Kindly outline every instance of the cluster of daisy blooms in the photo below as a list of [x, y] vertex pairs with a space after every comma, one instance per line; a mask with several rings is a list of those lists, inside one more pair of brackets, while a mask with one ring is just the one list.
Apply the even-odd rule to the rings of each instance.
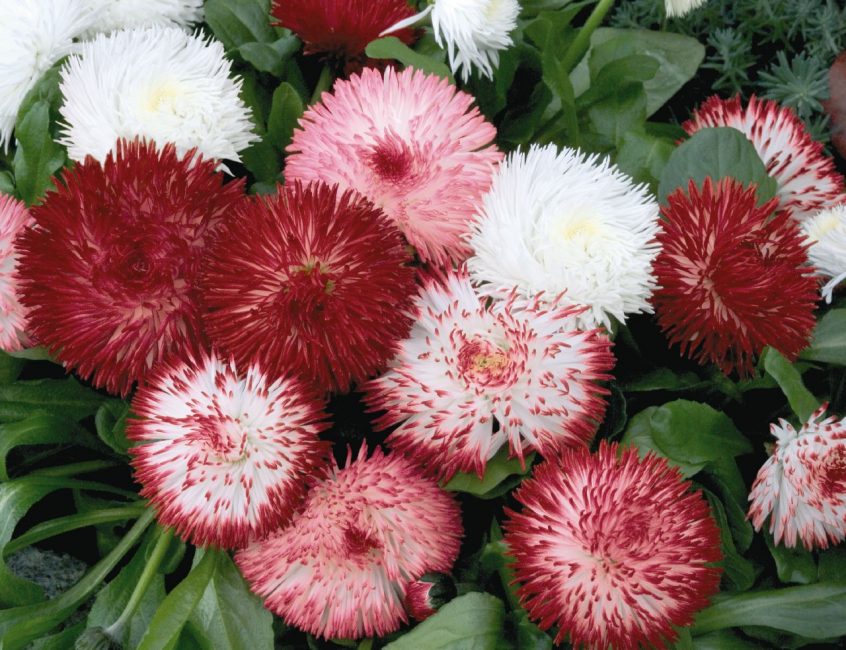
[[[846, 233], [843, 180], [791, 111], [769, 102], [711, 99], [683, 126], [689, 132], [730, 125], [748, 136], [778, 184], [778, 196], [761, 205], [754, 189], [724, 177], [677, 189], [661, 207], [651, 194], [602, 157], [548, 144], [503, 155], [495, 145], [496, 130], [474, 106], [474, 98], [434, 74], [369, 66], [363, 47], [386, 32], [411, 43], [422, 19], [403, 1], [378, 3], [379, 15], [358, 26], [338, 25], [338, 2], [289, 0], [275, 4], [274, 17], [301, 37], [308, 51], [336, 55], [350, 73], [305, 112], [288, 148], [284, 183], [273, 195], [252, 196], [225, 170], [256, 137], [221, 43], [181, 29], [200, 16], [196, 1], [154, 23], [75, 0], [31, 2], [0, 46], [37, 18], [70, 25], [17, 80], [0, 114], [0, 139], [12, 138], [13, 108], [45, 69], [70, 52], [60, 71], [62, 140], [73, 162], [42, 201], [29, 209], [10, 197], [0, 198], [0, 345], [6, 352], [37, 344], [90, 384], [133, 400], [128, 434], [137, 479], [161, 522], [194, 544], [236, 549], [236, 561], [255, 592], [290, 624], [326, 639], [386, 635], [424, 608], [428, 573], [449, 573], [459, 553], [462, 531], [459, 503], [439, 485], [461, 471], [484, 475], [488, 461], [502, 449], [523, 462], [532, 451], [546, 458], [514, 494], [523, 509], [507, 513], [506, 530], [522, 604], [543, 630], [557, 626], [557, 639], [597, 648], [668, 644], [719, 588], [720, 533], [704, 500], [666, 461], [602, 442], [595, 454], [587, 450], [603, 417], [613, 363], [611, 333], [631, 315], [654, 312], [670, 343], [698, 361], [746, 376], [766, 345], [794, 360], [810, 339], [821, 282], [826, 298], [844, 277]], [[750, 517], [759, 529], [769, 515], [777, 542], [818, 547], [843, 539], [846, 528], [846, 423], [818, 413], [798, 432], [785, 422], [773, 429], [779, 444], [752, 489]], [[436, 2], [425, 9], [455, 71], [491, 74], [520, 8], [514, 1]], [[320, 434], [328, 427], [325, 399], [361, 389], [391, 452], [363, 446], [340, 466]], [[469, 33], [478, 11], [497, 30]]]

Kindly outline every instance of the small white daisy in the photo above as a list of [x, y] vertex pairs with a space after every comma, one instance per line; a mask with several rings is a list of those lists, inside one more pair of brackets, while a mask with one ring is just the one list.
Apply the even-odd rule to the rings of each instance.
[[529, 298], [544, 292], [548, 300], [564, 292], [562, 304], [587, 308], [575, 318], [580, 328], [588, 329], [602, 324], [610, 328], [611, 316], [624, 323], [627, 314], [652, 311], [649, 299], [655, 284], [651, 266], [659, 248], [655, 238], [659, 227], [658, 206], [645, 185], [638, 185], [605, 159], [565, 148], [559, 152], [553, 144], [511, 154], [496, 173], [490, 190], [483, 198], [480, 214], [468, 240], [475, 254], [467, 263], [473, 279], [484, 284], [481, 291], [502, 298], [514, 289]]
[[118, 31], [83, 44], [78, 55], [72, 55], [61, 71], [61, 86], [64, 102], [60, 110], [65, 122], [62, 138], [72, 160], [81, 160], [90, 155], [102, 162], [120, 138], [133, 139], [140, 136], [160, 144], [173, 143], [180, 155], [196, 147], [205, 158], [239, 160], [238, 153], [255, 140], [248, 109], [240, 97], [241, 80], [230, 76], [230, 62], [225, 58], [222, 43], [186, 33], [179, 28], [150, 27]]
[[96, 13], [95, 22], [84, 36], [92, 37], [101, 32], [108, 32], [131, 27], [143, 27], [152, 25], [186, 27], [203, 21], [203, 0], [84, 0]]
[[821, 293], [827, 302], [831, 302], [833, 292], [836, 286], [846, 278], [846, 202], [831, 208], [822, 210], [802, 224], [802, 230], [810, 244], [809, 257], [819, 274], [831, 278], [829, 282], [823, 286]]
[[666, 15], [669, 17], [681, 17], [689, 13], [695, 9], [705, 4], [706, 0], [665, 0], [665, 5]]

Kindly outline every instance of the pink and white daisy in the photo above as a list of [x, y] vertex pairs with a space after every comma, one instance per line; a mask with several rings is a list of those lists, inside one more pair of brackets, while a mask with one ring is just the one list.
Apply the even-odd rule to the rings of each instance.
[[235, 560], [254, 591], [265, 599], [265, 605], [290, 624], [319, 637], [349, 639], [393, 633], [407, 618], [403, 603], [409, 585], [428, 572], [449, 572], [457, 556], [462, 534], [460, 510], [453, 498], [409, 461], [397, 455], [384, 455], [378, 448], [369, 459], [364, 446], [353, 463], [349, 454], [343, 470], [333, 463], [311, 487], [305, 505], [288, 526], [238, 552]]
[[317, 436], [326, 427], [320, 402], [308, 395], [298, 382], [288, 379], [269, 380], [257, 365], [250, 365], [242, 376], [231, 362], [226, 363], [212, 356], [193, 362], [178, 361], [160, 364], [149, 383], [138, 390], [131, 407], [137, 418], [128, 421], [127, 437], [140, 444], [131, 449], [137, 480], [143, 485], [141, 495], [150, 499], [160, 522], [194, 544], [237, 548], [285, 523], [300, 504], [307, 476], [326, 458], [327, 446]]
[[777, 440], [773, 453], [759, 471], [749, 495], [750, 505], [749, 516], [756, 530], [761, 530], [768, 515], [770, 519], [769, 531], [773, 534], [776, 545], [782, 542], [788, 547], [795, 547], [799, 538], [806, 549], [823, 549], [840, 542], [846, 537], [846, 418], [838, 420], [835, 416], [823, 417], [827, 405], [822, 405], [798, 431], [784, 419], [771, 426], [771, 433]]
[[11, 352], [19, 350], [28, 344], [26, 309], [19, 301], [20, 289], [17, 277], [18, 251], [15, 241], [18, 235], [32, 223], [32, 219], [24, 204], [11, 196], [0, 193], [0, 350]]
[[490, 185], [493, 172], [502, 155], [492, 143], [497, 132], [472, 105], [474, 97], [458, 90], [446, 80], [411, 68], [398, 73], [389, 67], [383, 73], [369, 68], [345, 81], [337, 81], [332, 93], [324, 93], [321, 102], [305, 112], [289, 146], [285, 172], [285, 179], [322, 180], [363, 194], [393, 219], [424, 260], [440, 264], [465, 258], [470, 251], [462, 237], [467, 233], [478, 203]]
[[607, 337], [600, 330], [580, 331], [571, 328], [576, 308], [562, 306], [559, 301], [518, 301], [514, 298], [491, 305], [475, 291], [465, 272], [427, 281], [416, 302], [416, 323], [387, 373], [370, 383], [368, 400], [375, 410], [387, 411], [375, 422], [379, 429], [399, 425], [387, 440], [389, 445], [431, 465], [437, 475], [447, 479], [457, 471], [484, 474], [487, 461], [507, 442], [512, 455], [522, 459], [528, 448], [548, 455], [563, 447], [587, 445], [605, 411], [604, 390], [597, 382], [607, 379], [614, 362]]
[[682, 126], [691, 135], [705, 127], [729, 127], [739, 130], [751, 141], [771, 176], [778, 182], [779, 209], [790, 210], [795, 218], [802, 220], [835, 201], [843, 191], [844, 178], [835, 170], [834, 160], [824, 154], [822, 144], [813, 139], [791, 108], [779, 106], [776, 102], [751, 97], [747, 106], [743, 107], [740, 96], [725, 100], [714, 95], [702, 104]]
[[712, 565], [721, 559], [720, 533], [701, 494], [689, 490], [690, 484], [663, 459], [651, 454], [640, 460], [635, 449], [620, 450], [604, 441], [595, 455], [584, 449], [567, 449], [559, 459], [536, 466], [533, 477], [523, 482], [514, 496], [523, 506], [521, 514], [506, 510], [510, 520], [505, 523], [505, 540], [515, 561], [513, 566], [522, 605], [543, 631], [557, 624], [556, 644], [567, 638], [574, 648], [636, 650], [640, 647], [665, 648], [678, 638], [676, 628], [691, 624], [695, 613], [707, 605], [710, 597], [718, 591], [720, 570]]

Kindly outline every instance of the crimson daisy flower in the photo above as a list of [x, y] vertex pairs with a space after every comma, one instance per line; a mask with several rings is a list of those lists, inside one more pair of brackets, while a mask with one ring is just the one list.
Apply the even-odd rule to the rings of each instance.
[[603, 442], [595, 455], [582, 448], [565, 450], [559, 459], [547, 461], [536, 467], [533, 477], [523, 482], [514, 495], [523, 506], [521, 514], [506, 509], [505, 540], [515, 561], [513, 565], [520, 599], [532, 620], [545, 630], [557, 624], [556, 644], [568, 637], [574, 647], [633, 649], [642, 646], [664, 648], [678, 637], [674, 628], [691, 624], [695, 613], [706, 605], [719, 586], [720, 569], [710, 565], [721, 560], [720, 533], [700, 492], [691, 492], [679, 471], [651, 453], [641, 460], [633, 448], [618, 454], [618, 445]]
[[235, 559], [254, 592], [265, 599], [265, 605], [290, 624], [319, 637], [350, 639], [392, 633], [408, 618], [403, 603], [410, 584], [429, 572], [449, 572], [458, 554], [462, 532], [460, 510], [454, 499], [408, 460], [396, 455], [384, 455], [378, 448], [369, 459], [363, 446], [356, 461], [352, 462], [349, 454], [343, 470], [333, 463], [311, 486], [304, 506], [287, 527], [241, 550]]
[[305, 489], [306, 478], [326, 457], [328, 448], [317, 436], [326, 427], [321, 403], [309, 395], [299, 382], [289, 379], [269, 380], [257, 365], [249, 366], [242, 376], [233, 364], [223, 362], [214, 357], [201, 357], [199, 362], [178, 360], [159, 364], [147, 384], [138, 390], [131, 408], [137, 417], [128, 421], [126, 437], [141, 444], [131, 448], [136, 477], [143, 487], [141, 495], [150, 499], [159, 521], [193, 544], [238, 547], [259, 536], [263, 536], [287, 521], [298, 506]]
[[28, 327], [25, 309], [20, 301], [20, 284], [17, 274], [19, 249], [16, 239], [32, 222], [31, 216], [23, 203], [8, 195], [0, 194], [0, 349], [8, 352], [17, 351], [30, 342], [26, 331]]
[[215, 171], [217, 163], [189, 153], [180, 158], [171, 144], [158, 151], [153, 143], [122, 141], [102, 164], [90, 157], [66, 172], [43, 204], [32, 209], [35, 225], [20, 238], [23, 303], [30, 311], [31, 332], [58, 360], [98, 386], [125, 396], [135, 382], [143, 379], [155, 363], [173, 350], [182, 356], [196, 349], [202, 340], [196, 283], [201, 259], [212, 232], [243, 194], [243, 182], [224, 183], [224, 175]]
[[317, 183], [306, 186], [296, 182], [280, 188], [277, 195], [252, 198], [244, 202], [218, 234], [203, 268], [204, 301], [208, 308], [204, 321], [213, 344], [243, 365], [257, 358], [271, 375], [293, 374], [309, 379], [319, 391], [344, 390], [380, 370], [395, 351], [396, 342], [407, 334], [411, 321], [404, 311], [415, 290], [414, 274], [398, 230], [373, 205], [358, 194]]
[[817, 284], [812, 268], [808, 266], [807, 246], [797, 224], [784, 212], [771, 216], [778, 202], [776, 198], [762, 206], [757, 206], [755, 188], [746, 189], [730, 177], [715, 183], [706, 178], [700, 190], [692, 180], [686, 193], [680, 188], [668, 197], [666, 206], [662, 208], [665, 219], [658, 237], [662, 249], [653, 266], [659, 287], [653, 296], [658, 322], [672, 344], [679, 344], [682, 352], [702, 363], [713, 362], [727, 375], [735, 370], [744, 376], [752, 370], [753, 357], [769, 345], [792, 360], [806, 346], [814, 325], [813, 313], [817, 296]]

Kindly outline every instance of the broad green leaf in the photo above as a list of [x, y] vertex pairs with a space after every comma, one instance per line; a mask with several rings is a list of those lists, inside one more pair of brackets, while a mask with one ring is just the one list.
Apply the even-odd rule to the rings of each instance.
[[479, 478], [476, 474], [459, 472], [447, 483], [443, 486], [447, 491], [464, 492], [478, 496], [482, 496], [494, 489], [508, 477], [515, 474], [524, 475], [530, 471], [534, 457], [533, 453], [526, 457], [522, 465], [519, 458], [509, 458], [507, 450], [503, 449], [494, 456], [487, 464], [483, 478]]
[[74, 421], [78, 421], [95, 413], [105, 398], [97, 392], [85, 387], [73, 378], [63, 379], [44, 379], [28, 381], [20, 381], [10, 384], [0, 385], [0, 422], [21, 420], [37, 413], [47, 413], [59, 417], [64, 417]]
[[282, 168], [282, 161], [279, 153], [275, 147], [264, 137], [263, 139], [251, 145], [241, 152], [242, 162], [258, 181], [268, 183], [276, 181]]
[[101, 440], [118, 453], [127, 454], [130, 444], [126, 437], [126, 424], [130, 411], [130, 406], [127, 402], [117, 399], [110, 399], [103, 402], [95, 414], [95, 425], [97, 433]]
[[704, 471], [714, 485], [719, 494], [725, 509], [733, 539], [741, 552], [747, 551], [753, 540], [753, 530], [746, 516], [748, 504], [748, 494], [746, 485], [735, 460], [729, 457], [721, 457], [706, 464]]
[[0, 193], [12, 195], [16, 195], [14, 179], [10, 171], [0, 171]]
[[648, 372], [620, 386], [624, 393], [632, 392], [636, 393], [662, 390], [675, 392], [693, 390], [706, 387], [711, 384], [692, 372], [687, 372], [679, 374], [668, 368], [661, 368]]
[[591, 105], [587, 112], [592, 132], [602, 137], [600, 141], [603, 148], [610, 147], [619, 147], [625, 134], [634, 130], [641, 128], [646, 119], [645, 106], [645, 95], [641, 86], [633, 84], [620, 84], [611, 94], [600, 101]]
[[14, 382], [19, 375], [24, 365], [25, 361], [11, 356], [0, 350], [0, 384], [8, 384]]
[[36, 346], [31, 348], [26, 348], [19, 350], [7, 352], [8, 355], [17, 359], [37, 361], [49, 361], [55, 363], [57, 363], [50, 355], [49, 351], [42, 346]]
[[540, 630], [536, 624], [530, 620], [526, 612], [521, 607], [521, 609], [510, 612], [511, 625], [516, 628], [517, 644], [517, 650], [553, 650], [553, 642], [549, 635]]
[[801, 353], [800, 358], [808, 360], [842, 365], [846, 365], [846, 309], [832, 309], [823, 316], [818, 322], [815, 329], [811, 345]]
[[765, 371], [776, 380], [787, 398], [792, 410], [802, 423], [806, 422], [819, 406], [819, 402], [809, 390], [804, 386], [801, 375], [798, 371], [786, 358], [773, 348], [766, 348], [763, 355], [763, 362]]
[[17, 192], [28, 206], [36, 202], [50, 185], [52, 177], [64, 164], [66, 157], [65, 149], [56, 143], [50, 131], [50, 106], [47, 100], [42, 99], [37, 101], [25, 112], [19, 114], [16, 124], [15, 133], [18, 143], [13, 162]]
[[759, 645], [750, 641], [745, 640], [738, 636], [727, 630], [721, 630], [715, 632], [700, 636], [693, 637], [693, 646], [694, 650], [760, 650]]
[[411, 66], [432, 74], [454, 81], [448, 66], [440, 61], [414, 51], [397, 38], [391, 36], [375, 40], [368, 44], [365, 51], [367, 56], [376, 59], [394, 59], [407, 66]]
[[206, 22], [211, 28], [216, 37], [223, 43], [227, 50], [235, 50], [246, 43], [271, 43], [277, 41], [277, 35], [270, 25], [270, 0], [207, 0], [204, 9]]
[[729, 585], [729, 589], [733, 591], [746, 591], [754, 584], [755, 576], [754, 568], [750, 562], [740, 555], [734, 543], [723, 504], [714, 494], [707, 490], [703, 490], [703, 494], [710, 504], [712, 512], [720, 529], [721, 546], [723, 554], [721, 565], [724, 571], [722, 580]]
[[801, 547], [793, 548], [788, 548], [782, 545], [775, 545], [772, 537], [769, 533], [765, 533], [764, 538], [775, 563], [779, 579], [784, 583], [807, 584], [817, 581], [818, 569], [812, 554]]
[[84, 631], [85, 627], [84, 621], [82, 621], [57, 633], [37, 639], [31, 643], [28, 650], [67, 650], [74, 647], [74, 643], [79, 635]]
[[304, 111], [304, 104], [299, 94], [293, 86], [286, 82], [282, 82], [273, 93], [270, 112], [267, 125], [267, 139], [279, 151], [284, 152], [291, 140], [295, 128]]
[[[623, 59], [610, 61], [597, 71], [592, 79], [590, 88], [577, 99], [577, 105], [581, 108], [589, 107], [606, 98], [615, 96], [624, 88], [632, 86], [641, 90], [644, 82], [652, 78], [658, 70], [659, 63], [649, 56], [639, 55], [634, 55]], [[644, 108], [643, 122], [646, 118], [645, 111], [645, 93], [644, 95]]]
[[665, 138], [654, 136], [638, 130], [634, 130], [622, 134], [616, 154], [615, 161], [616, 165], [636, 182], [649, 184], [652, 191], [656, 191], [660, 177], [675, 147], [673, 141]]
[[238, 49], [241, 57], [259, 71], [266, 72], [276, 77], [282, 77], [289, 58], [299, 50], [301, 43], [294, 35], [289, 33], [271, 43], [261, 42], [251, 42], [243, 43]]
[[37, 413], [21, 421], [0, 424], [0, 482], [9, 480], [7, 465], [8, 454], [14, 448], [25, 445], [37, 445], [54, 443], [65, 443], [73, 441], [74, 425], [66, 419], [56, 417], [46, 413]]
[[831, 584], [846, 584], [846, 549], [841, 546], [818, 552], [819, 561], [818, 566], [818, 581]]

